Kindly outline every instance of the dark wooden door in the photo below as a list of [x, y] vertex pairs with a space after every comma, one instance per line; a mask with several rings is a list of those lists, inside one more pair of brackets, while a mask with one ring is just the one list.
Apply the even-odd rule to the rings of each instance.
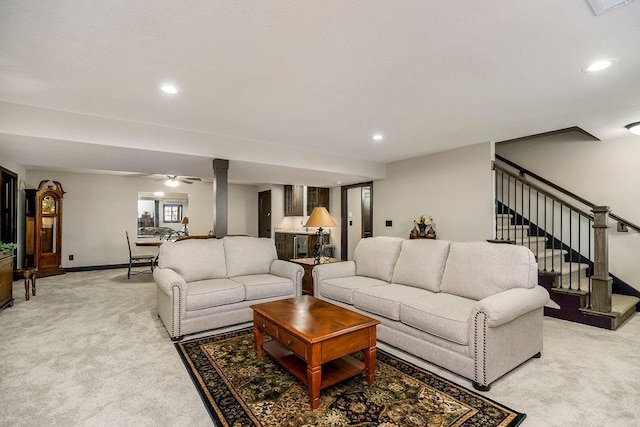
[[6, 243], [17, 243], [17, 175], [5, 169], [0, 168], [0, 240]]
[[259, 237], [265, 237], [269, 238], [273, 236], [271, 236], [271, 190], [259, 192]]

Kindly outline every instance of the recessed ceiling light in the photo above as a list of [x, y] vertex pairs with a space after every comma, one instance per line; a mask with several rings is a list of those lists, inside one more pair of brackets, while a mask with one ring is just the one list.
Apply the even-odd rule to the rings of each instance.
[[636, 135], [640, 135], [640, 122], [636, 122], [625, 126], [629, 131], [630, 132]]
[[159, 88], [164, 92], [170, 94], [176, 94], [178, 93], [178, 89], [175, 86], [171, 85], [163, 85]]
[[378, 141], [382, 140], [383, 139], [383, 135], [381, 134], [374, 134], [372, 137], [373, 140]]
[[603, 59], [605, 60], [600, 60], [592, 63], [586, 67], [582, 69], [582, 71], [587, 73], [600, 71], [605, 69], [611, 66], [614, 60], [610, 59]]

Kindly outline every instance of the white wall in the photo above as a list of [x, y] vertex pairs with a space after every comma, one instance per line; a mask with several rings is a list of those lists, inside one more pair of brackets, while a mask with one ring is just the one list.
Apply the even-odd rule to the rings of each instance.
[[[640, 169], [637, 164], [640, 157], [640, 137], [634, 136], [607, 142], [587, 140], [574, 134], [570, 135], [496, 145], [496, 153], [562, 187], [598, 205], [610, 206], [613, 213], [636, 224], [640, 224]], [[640, 234], [635, 232], [617, 233], [614, 222], [609, 234], [610, 272], [640, 290], [640, 265], [637, 261], [637, 255], [640, 251]]]
[[[63, 216], [62, 263], [63, 267], [76, 267], [128, 263], [128, 255], [125, 236], [126, 229], [134, 242], [137, 234], [137, 196], [139, 191], [164, 191], [163, 184], [150, 179], [97, 174], [89, 174], [34, 170], [28, 170], [27, 175], [27, 188], [35, 188], [42, 179], [58, 180], [66, 193], [63, 200]], [[229, 185], [229, 230], [235, 234], [257, 235], [257, 186]], [[189, 194], [189, 227], [191, 235], [205, 235], [211, 230], [213, 218], [212, 209], [212, 184], [207, 182], [198, 182], [182, 187], [178, 190]], [[74, 261], [67, 260], [70, 254], [74, 254]], [[139, 248], [132, 245], [134, 252], [140, 252]], [[149, 248], [143, 248], [145, 252], [150, 252]]]
[[246, 234], [254, 237], [258, 237], [258, 186], [246, 185], [228, 184], [228, 234]]
[[342, 225], [341, 210], [341, 187], [333, 187], [330, 191], [330, 213], [336, 223], [336, 227], [330, 228], [331, 235], [330, 236], [330, 242], [335, 245], [335, 251], [334, 256], [337, 258], [341, 258], [341, 229]]
[[[373, 188], [373, 205], [374, 235], [397, 236], [407, 238], [414, 225], [413, 220], [424, 213], [433, 217], [438, 238], [453, 241], [479, 241], [492, 238], [494, 216], [493, 185], [491, 165], [493, 148], [493, 143], [484, 143], [387, 164], [387, 179], [374, 181]], [[393, 220], [393, 227], [385, 227], [385, 220]]]

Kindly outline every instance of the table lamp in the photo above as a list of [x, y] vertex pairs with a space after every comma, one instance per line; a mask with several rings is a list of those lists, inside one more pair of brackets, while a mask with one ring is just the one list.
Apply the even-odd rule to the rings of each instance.
[[305, 227], [318, 227], [317, 234], [317, 242], [314, 249], [314, 259], [316, 264], [320, 264], [320, 259], [324, 252], [324, 246], [323, 227], [335, 227], [336, 223], [325, 207], [315, 207], [312, 212], [305, 225]]
[[188, 236], [188, 228], [189, 220], [187, 216], [183, 217], [181, 224], [185, 225], [184, 226], [182, 231], [184, 232], [185, 236]]

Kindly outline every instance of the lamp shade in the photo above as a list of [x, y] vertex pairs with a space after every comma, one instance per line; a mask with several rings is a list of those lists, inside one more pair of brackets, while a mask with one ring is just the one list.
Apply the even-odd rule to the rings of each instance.
[[183, 218], [181, 223], [184, 224], [189, 224], [189, 220], [187, 216], [183, 217]]
[[312, 212], [305, 225], [305, 227], [335, 227], [337, 226], [334, 220], [329, 213], [325, 207], [315, 207]]

